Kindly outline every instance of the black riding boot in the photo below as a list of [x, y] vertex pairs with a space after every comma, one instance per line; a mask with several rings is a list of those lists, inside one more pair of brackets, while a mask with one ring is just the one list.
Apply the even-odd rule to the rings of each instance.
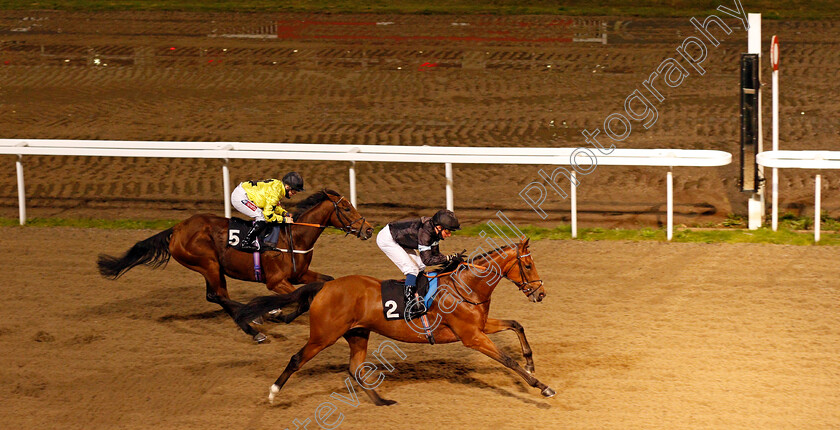
[[425, 304], [422, 297], [417, 296], [417, 288], [416, 284], [417, 280], [417, 275], [407, 274], [406, 277], [404, 294], [406, 299], [406, 312], [411, 320], [412, 319], [426, 312]]
[[416, 287], [417, 276], [412, 274], [406, 274], [404, 293], [407, 304], [413, 299], [414, 299]]
[[252, 252], [259, 250], [259, 243], [257, 240], [258, 235], [260, 234], [267, 224], [266, 221], [261, 220], [255, 221], [253, 225], [243, 238], [243, 242], [241, 247], [243, 251], [247, 251]]

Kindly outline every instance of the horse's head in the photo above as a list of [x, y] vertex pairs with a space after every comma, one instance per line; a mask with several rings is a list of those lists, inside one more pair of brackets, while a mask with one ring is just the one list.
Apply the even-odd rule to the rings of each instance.
[[336, 193], [332, 194], [326, 191], [327, 197], [334, 206], [334, 211], [330, 217], [329, 221], [332, 226], [342, 230], [349, 234], [354, 234], [362, 240], [366, 240], [373, 236], [373, 228], [351, 203], [350, 201]]
[[529, 243], [530, 239], [523, 237], [522, 241], [513, 247], [515, 250], [515, 257], [504, 271], [503, 275], [516, 284], [519, 289], [533, 302], [541, 302], [546, 295], [544, 285], [538, 273], [529, 248]]
[[337, 192], [328, 189], [324, 189], [299, 202], [293, 217], [296, 221], [314, 223], [337, 228], [349, 234], [353, 234], [365, 241], [373, 235], [373, 227], [362, 217], [351, 203]]

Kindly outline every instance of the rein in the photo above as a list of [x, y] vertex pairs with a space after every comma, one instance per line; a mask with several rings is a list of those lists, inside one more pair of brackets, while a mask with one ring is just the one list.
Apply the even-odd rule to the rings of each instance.
[[310, 223], [294, 222], [289, 224], [298, 225], [312, 227], [321, 228], [325, 228], [330, 226], [324, 225], [314, 224]]
[[[522, 261], [522, 258], [530, 256], [530, 252], [526, 254], [520, 254], [519, 247], [516, 247], [516, 262], [520, 271], [520, 279], [523, 281], [517, 282], [509, 277], [509, 272], [514, 268], [512, 263], [505, 272], [501, 275], [515, 284], [525, 295], [529, 297], [535, 293], [544, 283], [541, 279], [528, 281], [526, 277]], [[450, 275], [457, 271], [457, 267], [463, 265], [475, 267], [484, 270], [488, 267], [462, 261], [455, 269], [449, 272], [437, 274], [433, 276], [424, 275], [428, 278], [437, 278]], [[489, 302], [490, 298], [484, 301], [478, 302], [474, 302], [466, 298], [460, 291], [457, 285], [453, 285], [456, 292], [464, 302], [473, 305], [480, 305]], [[534, 283], [540, 284], [535, 288], [525, 287]]]
[[[462, 261], [456, 268], [456, 269], [449, 272], [439, 273], [434, 276], [430, 276], [424, 272], [423, 275], [430, 279], [439, 278], [445, 276], [449, 276], [457, 271], [457, 267], [459, 267], [462, 265], [470, 266], [482, 269], [486, 269], [486, 267]], [[487, 300], [480, 302], [474, 302], [466, 298], [459, 290], [455, 284], [453, 286], [456, 292], [461, 298], [463, 302], [473, 305], [481, 305], [490, 301], [489, 297]]]
[[[288, 249], [276, 248], [275, 249], [282, 252], [287, 252], [290, 254], [292, 265], [292, 272], [296, 269], [294, 254], [305, 254], [313, 251], [314, 247], [304, 251], [294, 249], [294, 243], [293, 234], [291, 226], [294, 225], [317, 228], [322, 228], [333, 227], [329, 225], [323, 225], [311, 223], [297, 222], [293, 222], [291, 223], [285, 223], [287, 229], [288, 243], [289, 241]], [[353, 225], [361, 220], [361, 225], [364, 226], [365, 221], [365, 217], [362, 217], [348, 224], [344, 221], [347, 219], [343, 217], [338, 205], [344, 198], [342, 195], [339, 200], [335, 201], [329, 199], [334, 206], [334, 212], [343, 226], [342, 230], [346, 232], [346, 236], [356, 231], [357, 238], [361, 236], [361, 229], [357, 229], [353, 228]]]
[[[335, 201], [330, 199], [330, 201], [334, 206], [334, 212], [342, 225], [341, 230], [346, 232], [345, 236], [355, 232], [358, 238], [361, 236], [361, 229], [357, 229], [353, 227], [357, 222], [361, 221], [362, 227], [366, 221], [366, 217], [361, 217], [353, 221], [348, 223], [346, 217], [344, 217], [338, 207], [338, 205], [344, 198], [342, 195], [339, 200]], [[289, 224], [318, 228], [322, 228], [333, 227], [330, 225], [323, 225], [311, 223], [293, 222]]]

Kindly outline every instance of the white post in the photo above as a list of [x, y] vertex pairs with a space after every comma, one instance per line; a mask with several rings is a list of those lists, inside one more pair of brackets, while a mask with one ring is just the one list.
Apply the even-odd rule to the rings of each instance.
[[355, 207], [357, 207], [356, 192], [356, 182], [355, 167], [356, 161], [351, 161], [349, 172], [349, 178], [350, 200], [351, 204]]
[[22, 162], [22, 155], [18, 155], [18, 158], [16, 162], [17, 182], [18, 188], [19, 214], [19, 221], [20, 225], [24, 225], [26, 221], [26, 208], [25, 197], [24, 174]]
[[[355, 167], [356, 163], [355, 160], [351, 160], [351, 165], [349, 169], [349, 175], [350, 197], [350, 202], [354, 207], [358, 208], [357, 204], [356, 185]], [[352, 153], [358, 153], [362, 150], [358, 147], [353, 147], [347, 152]]]
[[453, 181], [453, 172], [451, 163], [445, 163], [446, 187], [446, 208], [451, 211], [454, 211], [454, 204]]
[[576, 171], [572, 169], [571, 176], [571, 218], [572, 238], [577, 238], [577, 210], [576, 191], [577, 185], [576, 175]]
[[[778, 142], [779, 134], [779, 52], [778, 37], [773, 35], [771, 45], [771, 63], [773, 68], [772, 77], [772, 150], [776, 152], [779, 148]], [[778, 222], [778, 168], [772, 168], [772, 230], [777, 232]]]
[[821, 175], [817, 174], [815, 178], [815, 211], [814, 232], [815, 242], [819, 242], [820, 238], [820, 221], [821, 219], [820, 215], [821, 209]]
[[669, 168], [666, 179], [667, 191], [667, 228], [666, 226], [667, 231], [666, 235], [669, 242], [673, 236], [673, 181], [672, 168]]
[[229, 160], [224, 158], [224, 162], [222, 167], [223, 181], [223, 186], [225, 211], [225, 217], [230, 218], [231, 216], [231, 192], [230, 185], [229, 164]]
[[[752, 194], [748, 202], [749, 224], [749, 229], [753, 230], [757, 229], [762, 225], [765, 212], [764, 184], [761, 181], [758, 185], [758, 191]], [[759, 65], [761, 56], [761, 14], [751, 13], [748, 16], [749, 27], [748, 38], [748, 54], [759, 54]], [[757, 90], [758, 96], [758, 145], [757, 152], [763, 152], [762, 113], [762, 101], [760, 85]], [[760, 180], [764, 178], [763, 166], [758, 166]], [[761, 75], [759, 67], [759, 81]]]

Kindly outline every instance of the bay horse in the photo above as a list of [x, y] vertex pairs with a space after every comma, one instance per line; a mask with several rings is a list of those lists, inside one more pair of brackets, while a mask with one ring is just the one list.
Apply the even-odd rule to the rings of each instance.
[[[146, 239], [138, 242], [121, 257], [100, 255], [98, 259], [99, 272], [105, 277], [115, 280], [131, 268], [142, 264], [154, 268], [166, 264], [171, 257], [187, 268], [201, 274], [206, 279], [206, 300], [220, 305], [231, 318], [242, 304], [230, 299], [226, 284], [226, 276], [236, 279], [256, 282], [253, 253], [238, 251], [228, 246], [228, 229], [229, 219], [211, 214], [197, 214], [170, 228]], [[334, 227], [365, 240], [372, 236], [373, 228], [349, 201], [335, 191], [324, 189], [308, 197], [297, 205], [293, 218], [296, 222], [289, 227], [285, 237], [278, 240], [278, 246], [288, 243], [288, 235], [292, 236], [293, 248], [300, 253], [265, 251], [261, 254], [265, 285], [268, 289], [279, 294], [291, 293], [295, 289], [293, 285], [332, 280], [330, 276], [310, 270], [314, 244], [326, 227]], [[267, 337], [247, 324], [237, 324], [258, 343], [265, 341]]]
[[[441, 343], [451, 343], [459, 340], [467, 347], [481, 352], [517, 373], [531, 386], [538, 388], [543, 396], [553, 397], [555, 392], [532, 375], [535, 369], [530, 346], [525, 336], [523, 326], [516, 321], [488, 318], [491, 296], [502, 277], [511, 281], [533, 302], [540, 302], [546, 295], [529, 250], [529, 240], [525, 239], [518, 243], [505, 246], [458, 264], [458, 270], [440, 276], [438, 297], [428, 310], [429, 320], [440, 322], [433, 330], [434, 338]], [[270, 388], [269, 399], [272, 403], [290, 376], [321, 351], [330, 346], [343, 336], [350, 346], [350, 358], [349, 371], [376, 405], [390, 405], [397, 402], [381, 398], [375, 390], [367, 388], [362, 382], [369, 373], [360, 377], [359, 372], [364, 371], [369, 336], [371, 331], [392, 339], [412, 343], [427, 343], [421, 330], [412, 329], [405, 320], [385, 320], [381, 297], [380, 280], [369, 276], [351, 275], [330, 281], [307, 284], [289, 295], [257, 297], [239, 309], [236, 319], [240, 324], [246, 323], [271, 310], [290, 305], [298, 305], [295, 313], [284, 316], [286, 324], [309, 309], [310, 315], [310, 338], [301, 350], [292, 356], [286, 368]], [[524, 368], [494, 344], [487, 335], [505, 330], [514, 330], [518, 336], [526, 363]], [[442, 291], [449, 292], [450, 298], [457, 298], [453, 307], [443, 310]], [[483, 271], [464, 270], [471, 266]]]

